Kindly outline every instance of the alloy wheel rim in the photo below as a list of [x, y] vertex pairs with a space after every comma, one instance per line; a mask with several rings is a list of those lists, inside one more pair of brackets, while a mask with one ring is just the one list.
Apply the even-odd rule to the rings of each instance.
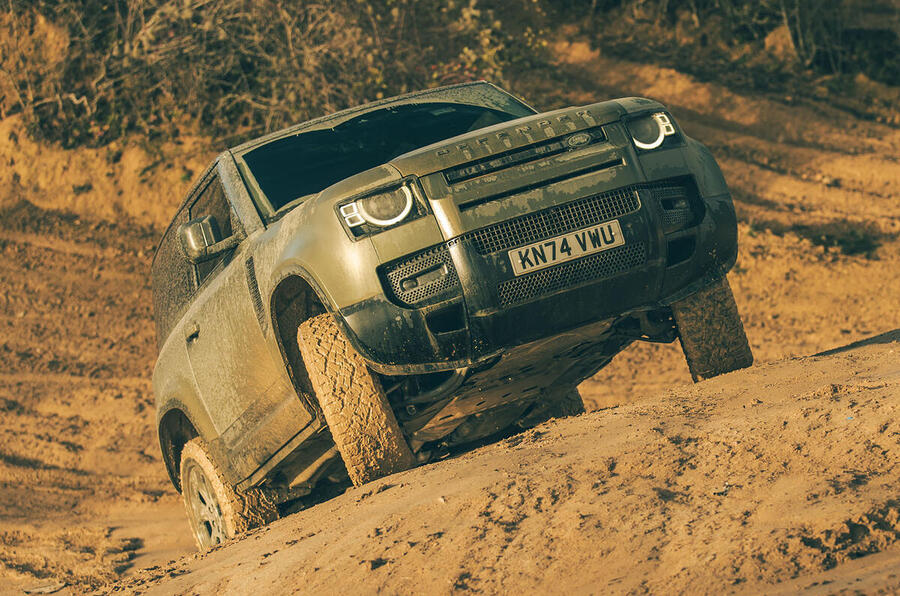
[[195, 534], [202, 547], [208, 548], [224, 542], [226, 538], [224, 521], [220, 506], [205, 474], [197, 465], [191, 465], [188, 474], [188, 494], [194, 525]]

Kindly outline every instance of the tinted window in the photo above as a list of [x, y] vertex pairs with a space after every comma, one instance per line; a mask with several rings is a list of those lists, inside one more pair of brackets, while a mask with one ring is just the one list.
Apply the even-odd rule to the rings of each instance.
[[484, 107], [453, 103], [428, 103], [393, 106], [366, 113], [330, 129], [315, 130], [278, 139], [244, 154], [244, 159], [275, 211], [297, 198], [317, 193], [347, 177], [387, 162], [397, 156], [457, 135], [514, 119], [520, 116]]
[[[190, 209], [190, 217], [192, 220], [211, 214], [215, 219], [222, 239], [230, 237], [233, 233], [231, 208], [225, 196], [223, 188], [218, 176], [214, 176], [209, 183], [202, 191]], [[197, 264], [198, 281], [201, 285], [210, 272], [227, 256], [223, 254], [215, 259]]]
[[158, 248], [151, 273], [154, 309], [158, 345], [161, 347], [171, 330], [176, 325], [184, 307], [194, 290], [194, 275], [191, 264], [184, 258], [177, 232], [179, 227], [188, 221], [187, 209], [182, 209], [176, 216]]

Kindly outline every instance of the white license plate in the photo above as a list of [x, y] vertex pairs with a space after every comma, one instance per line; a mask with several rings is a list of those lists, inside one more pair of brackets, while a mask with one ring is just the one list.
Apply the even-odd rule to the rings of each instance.
[[511, 250], [508, 253], [515, 275], [518, 276], [616, 247], [624, 245], [624, 237], [618, 219], [572, 232], [529, 245]]

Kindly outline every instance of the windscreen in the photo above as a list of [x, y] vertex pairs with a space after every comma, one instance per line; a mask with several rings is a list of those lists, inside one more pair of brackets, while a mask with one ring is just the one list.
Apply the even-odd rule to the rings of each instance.
[[345, 178], [385, 163], [400, 155], [445, 139], [520, 117], [484, 107], [452, 103], [426, 103], [389, 107], [364, 114], [330, 129], [309, 131], [274, 141], [255, 149], [243, 156], [260, 187], [276, 211], [298, 198], [315, 194]]

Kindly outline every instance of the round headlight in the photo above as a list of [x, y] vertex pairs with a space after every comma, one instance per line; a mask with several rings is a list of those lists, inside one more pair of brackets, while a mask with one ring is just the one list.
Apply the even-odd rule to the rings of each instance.
[[647, 150], [659, 147], [663, 142], [665, 138], [665, 132], [664, 128], [657, 118], [653, 116], [648, 116], [633, 120], [628, 123], [628, 129], [632, 136], [634, 143], [638, 148]]
[[632, 137], [634, 143], [639, 149], [648, 150], [654, 149], [662, 145], [667, 136], [675, 135], [676, 131], [673, 123], [670, 117], [665, 112], [659, 112], [654, 114], [629, 121], [627, 126]]
[[360, 214], [368, 223], [383, 227], [393, 225], [403, 220], [412, 210], [414, 199], [410, 189], [407, 185], [403, 185], [394, 190], [370, 196], [356, 201]]

